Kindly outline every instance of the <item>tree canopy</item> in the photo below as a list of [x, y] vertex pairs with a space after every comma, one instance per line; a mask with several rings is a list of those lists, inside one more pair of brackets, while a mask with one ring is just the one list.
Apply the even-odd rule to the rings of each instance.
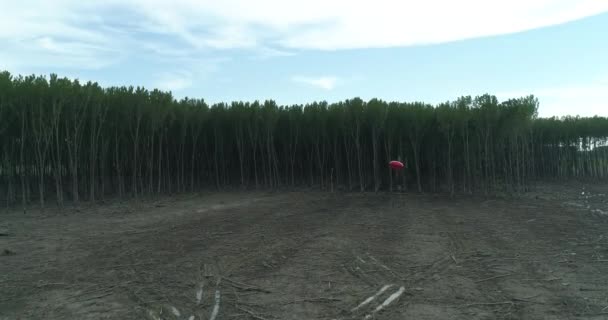
[[[170, 92], [139, 87], [102, 87], [92, 82], [85, 83], [56, 76], [15, 76], [3, 71], [0, 75], [0, 196], [7, 204], [55, 201], [61, 205], [66, 201], [92, 201], [116, 196], [124, 197], [194, 191], [206, 188], [276, 188], [312, 187], [324, 190], [347, 190], [366, 191], [395, 190], [423, 192], [480, 193], [526, 191], [536, 180], [579, 179], [604, 180], [608, 177], [608, 119], [601, 117], [538, 118], [537, 113], [539, 102], [533, 95], [500, 101], [493, 95], [465, 96], [433, 106], [423, 102], [391, 102], [375, 99], [365, 101], [357, 97], [332, 104], [323, 101], [300, 105], [281, 106], [273, 100], [208, 104], [202, 99], [175, 99]], [[398, 159], [407, 163], [404, 171], [396, 173], [387, 168], [388, 161]]]

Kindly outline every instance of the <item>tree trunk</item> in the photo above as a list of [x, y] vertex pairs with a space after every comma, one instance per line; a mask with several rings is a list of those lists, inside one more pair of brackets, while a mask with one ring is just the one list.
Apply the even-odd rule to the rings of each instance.
[[448, 137], [447, 141], [448, 147], [447, 153], [448, 153], [447, 163], [448, 179], [448, 183], [450, 190], [450, 195], [453, 196], [455, 191], [453, 174], [452, 165], [452, 135], [451, 131], [449, 132], [448, 133]]
[[364, 193], [365, 187], [365, 179], [364, 179], [362, 157], [360, 138], [359, 134], [360, 130], [360, 125], [357, 121], [356, 125], [355, 138], [355, 144], [357, 155], [358, 168], [359, 176], [360, 191]]
[[20, 166], [19, 170], [21, 181], [21, 185], [22, 197], [21, 196], [22, 203], [22, 207], [25, 214], [25, 210], [26, 212], [27, 198], [26, 186], [25, 167], [26, 169], [24, 149], [26, 136], [25, 137], [26, 127], [25, 129], [26, 123], [26, 118], [25, 109], [23, 109], [21, 116], [22, 117], [21, 122], [21, 128], [20, 151]]
[[411, 137], [410, 138], [410, 142], [412, 147], [414, 158], [414, 162], [416, 174], [418, 192], [422, 194], [421, 174], [420, 170], [419, 155], [419, 144], [417, 140]]
[[[391, 153], [392, 145], [392, 136], [390, 132], [385, 133], [385, 140], [384, 138], [386, 157], [387, 161], [390, 161], [392, 156], [392, 151]], [[393, 193], [393, 171], [390, 167], [386, 170], [388, 170], [389, 184], [389, 191]]]
[[377, 193], [379, 191], [380, 187], [380, 183], [378, 159], [378, 150], [377, 143], [378, 135], [377, 128], [373, 127], [372, 130], [372, 136], [371, 134], [372, 142], [373, 164], [374, 187], [374, 191]]
[[196, 133], [193, 134], [193, 141], [191, 159], [191, 164], [190, 185], [190, 191], [193, 192], [194, 190], [194, 186], [195, 166], [196, 165], [195, 158], [196, 154], [198, 149], [197, 150], [197, 145], [200, 134], [200, 130], [198, 129], [197, 128]]
[[162, 128], [161, 131], [158, 136], [158, 170], [157, 175], [158, 179], [157, 184], [157, 193], [160, 194], [161, 192], [162, 182], [163, 178], [162, 174], [163, 174], [162, 170], [163, 150], [163, 138], [166, 131]]

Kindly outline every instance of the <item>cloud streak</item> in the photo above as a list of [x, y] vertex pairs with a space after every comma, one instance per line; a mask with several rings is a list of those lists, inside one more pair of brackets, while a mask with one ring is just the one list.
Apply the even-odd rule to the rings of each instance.
[[331, 76], [313, 77], [295, 76], [291, 80], [298, 83], [308, 84], [307, 85], [311, 86], [325, 90], [333, 90], [337, 83], [338, 78]]
[[435, 43], [517, 32], [566, 22], [608, 11], [608, 2], [593, 0], [515, 0], [507, 1], [465, 0], [458, 1], [434, 0], [388, 0], [366, 1], [336, 0], [329, 2], [322, 0], [259, 0], [254, 2], [245, 0], [177, 0], [169, 2], [162, 0], [111, 0], [95, 3], [66, 0], [52, 1], [35, 0], [26, 2], [8, 2], [3, 5], [3, 13], [0, 22], [0, 39], [28, 39], [46, 36], [54, 37], [63, 36], [76, 38], [82, 41], [107, 44], [113, 43], [117, 32], [127, 30], [136, 36], [142, 33], [176, 36], [193, 49], [220, 49], [266, 47], [278, 49], [317, 49], [328, 50], [375, 47], [385, 47]]

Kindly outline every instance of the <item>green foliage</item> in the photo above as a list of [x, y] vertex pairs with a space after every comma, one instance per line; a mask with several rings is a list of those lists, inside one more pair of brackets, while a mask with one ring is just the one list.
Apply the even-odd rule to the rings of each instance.
[[[493, 95], [466, 96], [434, 106], [421, 102], [390, 102], [377, 99], [366, 101], [356, 98], [330, 104], [324, 101], [304, 105], [280, 106], [274, 100], [208, 105], [204, 100], [188, 98], [177, 100], [168, 92], [130, 87], [101, 88], [98, 84], [50, 76], [15, 76], [3, 71], [0, 75], [0, 196], [8, 203], [40, 201], [41, 206], [50, 198], [62, 205], [63, 201], [98, 200], [110, 196], [135, 197], [146, 194], [184, 192], [210, 188], [282, 188], [302, 186], [333, 190], [403, 190], [465, 192], [525, 191], [536, 181], [542, 179], [608, 179], [608, 119], [601, 117], [537, 118], [538, 101], [533, 95], [499, 102]], [[389, 160], [399, 159], [407, 163], [404, 172], [396, 173], [386, 168]]]

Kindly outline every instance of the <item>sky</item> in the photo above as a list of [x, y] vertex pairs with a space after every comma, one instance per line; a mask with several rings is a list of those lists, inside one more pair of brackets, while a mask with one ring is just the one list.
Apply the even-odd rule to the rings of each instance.
[[365, 99], [377, 98], [389, 101], [422, 101], [434, 104], [467, 95], [494, 94], [501, 100], [533, 94], [540, 100], [539, 116], [608, 116], [608, 0], [425, 0], [380, 0], [370, 1], [348, 0], [174, 0], [121, 0], [91, 1], [71, 0], [0, 0], [0, 69], [16, 75], [55, 73], [69, 78], [97, 82], [103, 86], [130, 85], [171, 91], [176, 98], [191, 97], [205, 99], [208, 103], [273, 99], [280, 104], [300, 104], [323, 100], [331, 102], [357, 97]]

